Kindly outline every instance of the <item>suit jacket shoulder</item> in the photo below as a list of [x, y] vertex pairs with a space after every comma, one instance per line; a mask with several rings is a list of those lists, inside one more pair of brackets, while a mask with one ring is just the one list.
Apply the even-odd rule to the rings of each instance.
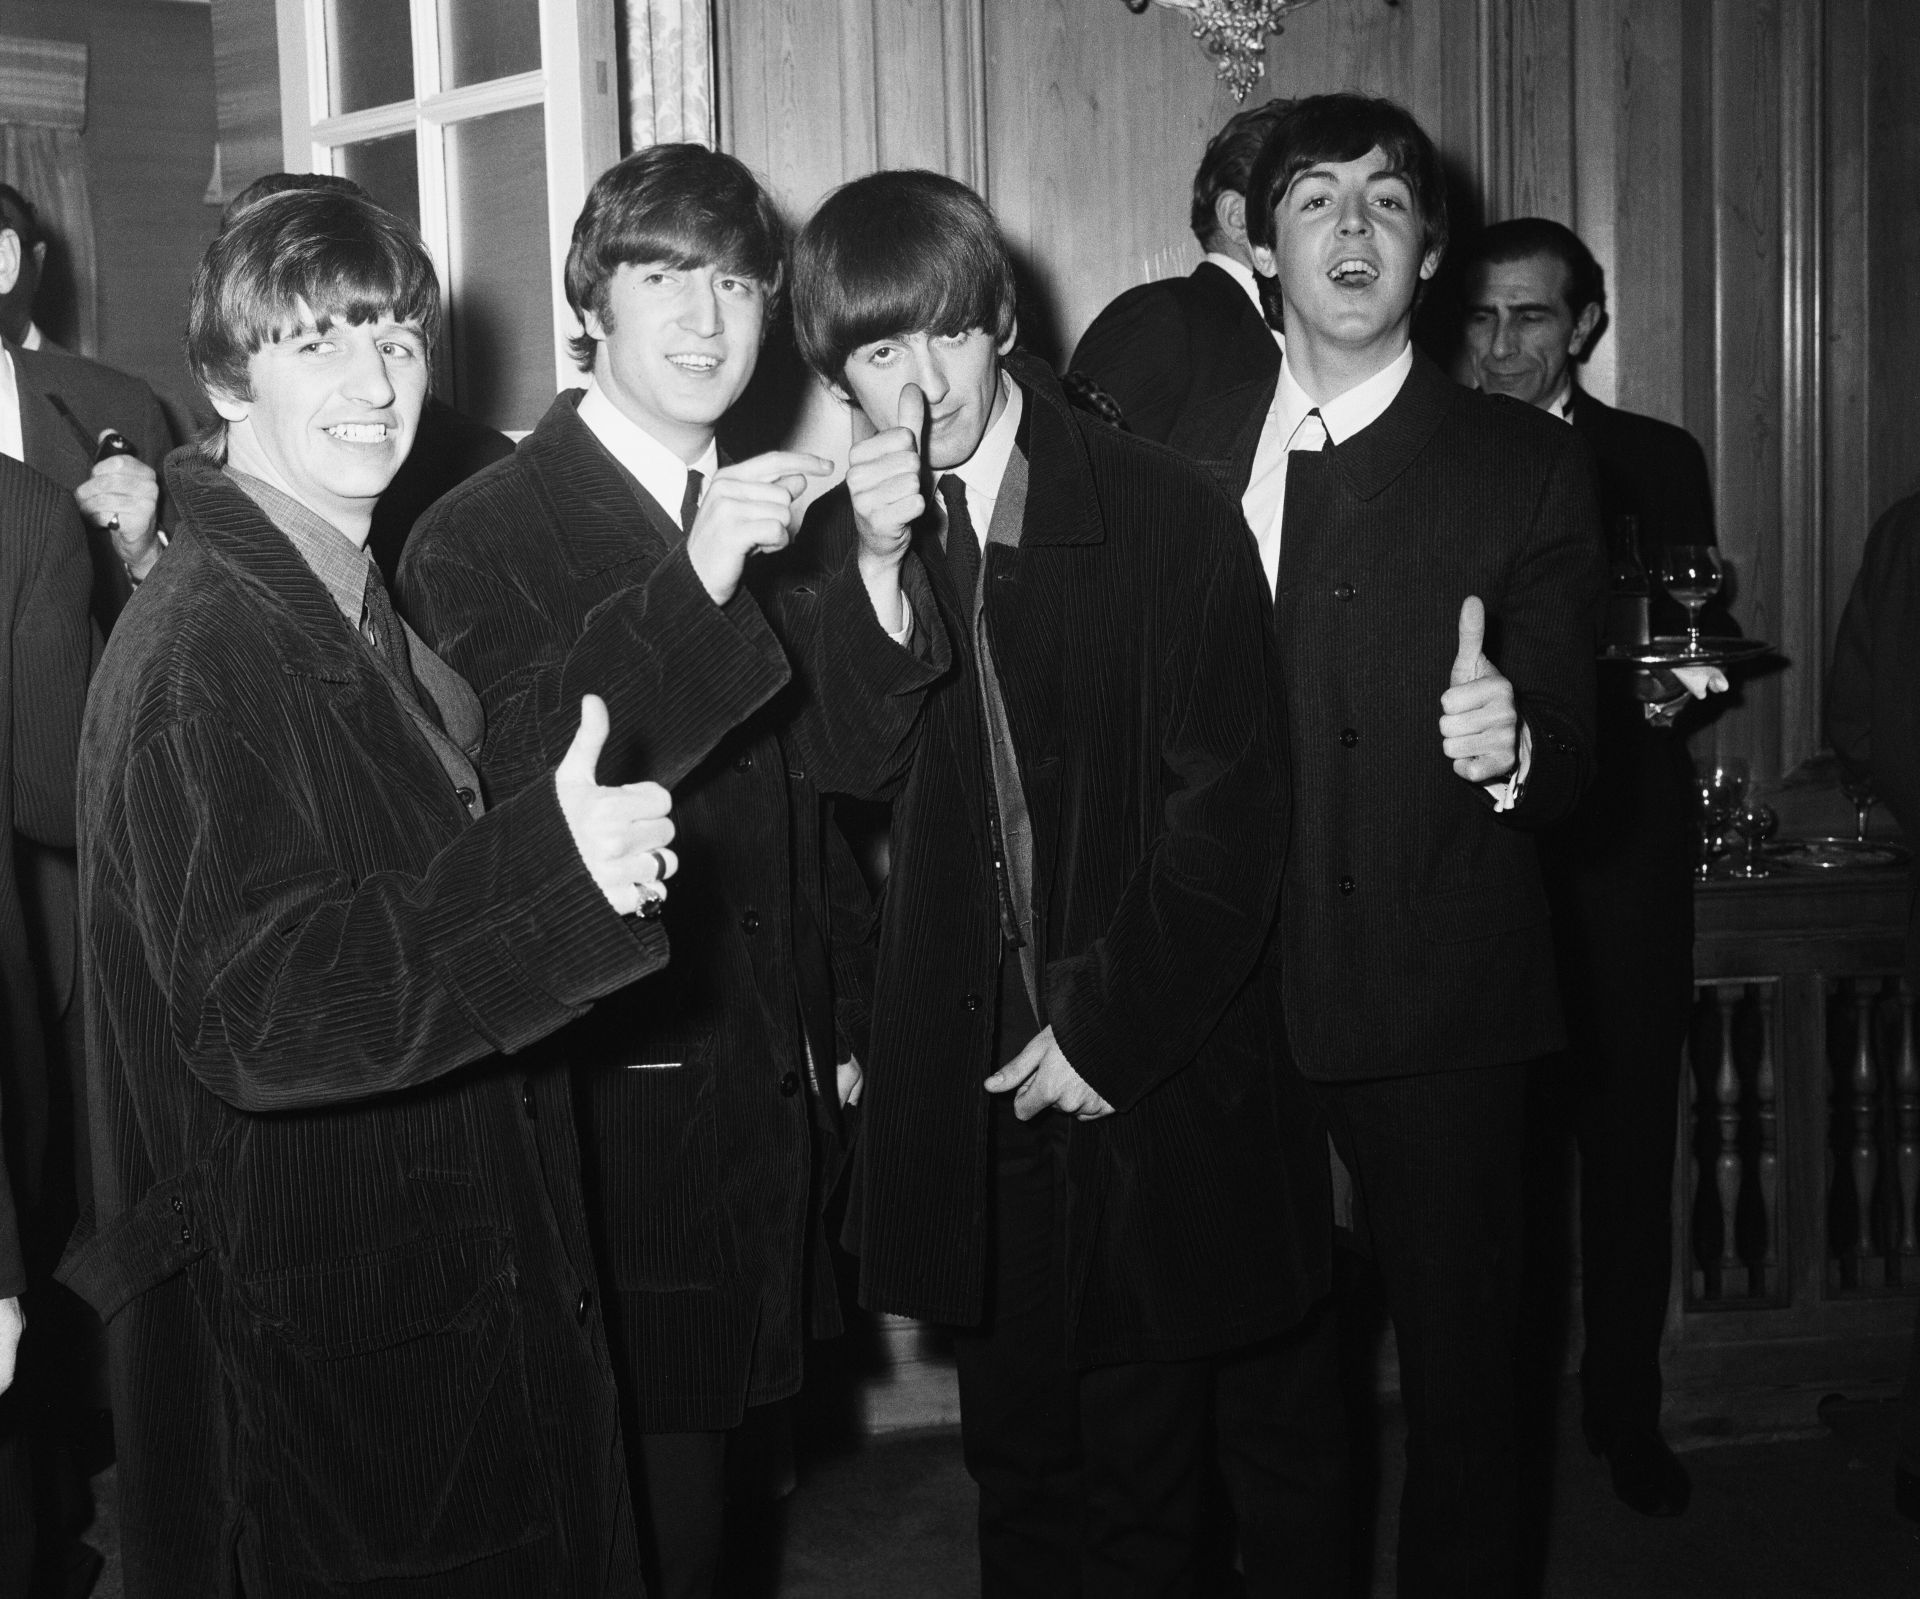
[[1603, 523], [1609, 527], [1623, 514], [1639, 518], [1643, 548], [1679, 543], [1710, 544], [1716, 542], [1713, 503], [1708, 466], [1701, 446], [1688, 431], [1663, 420], [1611, 407], [1576, 388], [1572, 424], [1593, 450]]

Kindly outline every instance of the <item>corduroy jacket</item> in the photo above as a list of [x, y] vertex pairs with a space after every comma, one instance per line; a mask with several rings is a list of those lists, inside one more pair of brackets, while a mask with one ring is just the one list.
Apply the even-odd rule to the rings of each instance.
[[126, 1588], [132, 1599], [377, 1592], [410, 1596], [640, 1594], [633, 1519], [623, 1472], [613, 1373], [598, 1313], [565, 1082], [504, 1060], [666, 959], [658, 925], [616, 917], [583, 867], [551, 784], [531, 785], [474, 819], [359, 636], [287, 538], [217, 468], [184, 450], [167, 467], [178, 518], [172, 549], [123, 615], [94, 682], [82, 744], [80, 850], [97, 1218], [63, 1269], [109, 1321]]

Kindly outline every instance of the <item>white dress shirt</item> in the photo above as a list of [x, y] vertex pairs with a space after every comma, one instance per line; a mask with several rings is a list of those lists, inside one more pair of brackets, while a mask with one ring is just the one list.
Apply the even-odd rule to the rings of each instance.
[[[1004, 400], [1000, 415], [987, 429], [973, 455], [963, 464], [949, 470], [966, 484], [968, 516], [983, 553], [1006, 470], [1012, 454], [1024, 408], [1024, 396], [1018, 385], [1003, 371], [999, 379]], [[945, 505], [938, 495], [937, 482], [946, 472], [933, 473], [944, 527]]]
[[0, 346], [0, 452], [14, 459], [24, 461], [24, 445], [16, 374], [9, 352]]
[[670, 520], [678, 520], [690, 470], [703, 472], [702, 499], [709, 488], [718, 465], [717, 443], [710, 439], [704, 453], [688, 464], [627, 415], [590, 379], [578, 411], [580, 420], [658, 503]]
[[1337, 446], [1376, 421], [1394, 401], [1412, 369], [1412, 347], [1410, 343], [1384, 369], [1319, 407], [1299, 384], [1284, 353], [1275, 396], [1264, 421], [1248, 486], [1242, 497], [1243, 514], [1254, 533], [1270, 594], [1276, 590], [1289, 454], [1296, 449], [1321, 450], [1329, 438]]

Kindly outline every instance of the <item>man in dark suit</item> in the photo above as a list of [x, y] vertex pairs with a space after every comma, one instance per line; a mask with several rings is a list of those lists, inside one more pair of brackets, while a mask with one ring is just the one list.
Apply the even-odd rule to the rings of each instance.
[[1193, 1580], [1196, 1496], [1212, 1354], [1287, 1327], [1323, 1289], [1328, 1245], [1324, 1155], [1302, 1084], [1281, 1068], [1274, 974], [1258, 966], [1278, 881], [1287, 793], [1277, 695], [1251, 554], [1230, 502], [1172, 456], [1070, 410], [1046, 367], [1015, 352], [1014, 280], [997, 223], [973, 191], [934, 173], [893, 171], [836, 190], [804, 228], [794, 254], [795, 319], [802, 354], [856, 414], [847, 481], [813, 508], [805, 531], [831, 573], [911, 555], [905, 591], [873, 582], [874, 616], [842, 645], [928, 661], [924, 704], [895, 760], [891, 866], [882, 918], [862, 1138], [849, 1220], [865, 1305], [956, 1326], [964, 1456], [979, 1489], [983, 1591], [991, 1596], [1186, 1592]]
[[[1672, 1181], [1680, 1072], [1692, 998], [1693, 884], [1692, 771], [1676, 716], [1690, 701], [1729, 686], [1715, 666], [1646, 674], [1606, 665], [1599, 680], [1595, 782], [1571, 818], [1541, 837], [1570, 1034], [1567, 1058], [1540, 1074], [1540, 1104], [1547, 1113], [1536, 1148], [1557, 1146], [1547, 1129], [1569, 1124], [1579, 1148], [1584, 1341], [1581, 1369], [1584, 1432], [1592, 1450], [1606, 1457], [1617, 1494], [1647, 1515], [1678, 1515], [1689, 1501], [1689, 1477], [1660, 1435], [1659, 1343], [1665, 1323], [1672, 1259]], [[1669, 423], [1606, 406], [1579, 387], [1574, 373], [1604, 329], [1605, 303], [1602, 271], [1577, 235], [1551, 220], [1523, 217], [1487, 229], [1464, 264], [1466, 351], [1479, 388], [1512, 397], [1569, 422], [1594, 453], [1600, 518], [1617, 553], [1631, 552], [1654, 573], [1653, 632], [1679, 632], [1684, 613], [1657, 585], [1661, 554], [1670, 544], [1712, 545], [1715, 521], [1704, 455], [1693, 437]]]
[[624, 730], [604, 763], [620, 779], [651, 775], [675, 736], [661, 711], [691, 681], [739, 725], [675, 786], [679, 849], [699, 875], [665, 915], [675, 954], [671, 971], [600, 1005], [589, 1025], [552, 1039], [547, 1056], [573, 1070], [612, 1340], [625, 1396], [653, 1590], [665, 1599], [707, 1599], [720, 1569], [727, 1437], [748, 1415], [797, 1391], [807, 1333], [839, 1330], [820, 1209], [825, 1181], [835, 1171], [843, 1105], [858, 1093], [859, 1068], [835, 1030], [824, 872], [858, 873], [844, 847], [831, 849], [811, 752], [797, 737], [786, 663], [743, 576], [748, 554], [785, 545], [794, 492], [830, 461], [783, 451], [734, 464], [719, 454], [715, 429], [749, 382], [784, 285], [784, 231], [771, 202], [739, 161], [695, 144], [641, 150], [598, 178], [575, 225], [566, 286], [583, 328], [574, 349], [589, 386], [562, 394], [515, 455], [445, 496], [419, 524], [402, 562], [402, 608], [478, 691], [490, 722], [482, 769], [500, 796], [540, 781], [567, 737], [574, 683], [594, 683]]
[[[1911, 843], [1920, 843], [1920, 494], [1889, 507], [1872, 528], [1838, 631], [1826, 697], [1826, 732], [1835, 751], [1848, 771], [1870, 779]], [[1920, 1319], [1917, 1315], [1901, 1412], [1894, 1486], [1895, 1508], [1911, 1521], [1920, 1522]], [[1920, 989], [1920, 892], [1916, 892], [1910, 908], [1906, 963], [1909, 983]]]
[[[583, 693], [580, 731], [545, 782], [489, 805], [476, 769], [483, 720], [473, 691], [398, 620], [364, 547], [375, 502], [413, 441], [441, 305], [430, 257], [410, 226], [352, 196], [300, 192], [263, 201], [212, 244], [195, 277], [186, 338], [190, 364], [225, 424], [222, 437], [168, 461], [177, 537], [110, 640], [91, 689], [80, 757], [80, 824], [97, 1224], [70, 1249], [61, 1274], [108, 1319], [125, 1589], [130, 1597], [367, 1592], [413, 1596], [641, 1595], [643, 1588], [564, 1080], [504, 1061], [666, 960], [661, 924], [644, 916], [674, 866], [664, 789], [597, 783], [607, 707]], [[725, 729], [689, 687], [672, 757], [692, 764]]]
[[1129, 288], [1101, 311], [1082, 337], [1068, 369], [1092, 379], [1118, 405], [1129, 431], [1164, 443], [1174, 422], [1195, 402], [1241, 384], [1272, 378], [1279, 366], [1278, 336], [1268, 325], [1248, 243], [1245, 191], [1252, 164], [1272, 123], [1288, 102], [1274, 100], [1235, 114], [1209, 142], [1193, 182], [1189, 221], [1206, 256], [1188, 277], [1163, 279]]
[[[1410, 1461], [1401, 1515], [1401, 1593], [1501, 1595], [1517, 1582], [1513, 1343], [1517, 1316], [1519, 1171], [1526, 1063], [1563, 1043], [1545, 904], [1531, 831], [1568, 813], [1591, 770], [1593, 641], [1603, 570], [1586, 452], [1571, 434], [1521, 406], [1461, 389], [1412, 349], [1408, 334], [1420, 287], [1438, 267], [1446, 242], [1445, 179], [1430, 139], [1393, 103], [1335, 94], [1298, 101], [1277, 120], [1249, 178], [1248, 212], [1257, 268], [1278, 277], [1288, 339], [1279, 376], [1194, 405], [1173, 426], [1168, 441], [1203, 460], [1238, 497], [1259, 549], [1282, 658], [1294, 774], [1294, 816], [1279, 922], [1291, 1046], [1331, 1123], [1341, 1179], [1351, 1181], [1354, 1234], [1371, 1252], [1397, 1332]], [[1335, 1387], [1331, 1340], [1317, 1336], [1222, 1371], [1223, 1465], [1238, 1506], [1250, 1592], [1290, 1592], [1295, 1554], [1266, 1529], [1339, 1516], [1340, 1449], [1321, 1423], [1308, 1429], [1321, 1456], [1302, 1466], [1292, 1434], [1307, 1399]], [[1320, 1540], [1308, 1591], [1339, 1592], [1344, 1579]]]
[[[19, 1595], [62, 1594], [75, 1528], [63, 1524], [74, 1507], [62, 1496], [61, 1432], [69, 1416], [54, 1295], [51, 1273], [72, 1218], [70, 1202], [54, 1203], [46, 1176], [50, 1159], [71, 1186], [67, 1165], [49, 1145], [48, 1038], [14, 847], [0, 855], [0, 1201], [0, 1395], [14, 1374], [24, 1292], [37, 1322], [19, 1367], [20, 1385], [0, 1402], [0, 1591]], [[88, 601], [91, 572], [75, 506], [60, 485], [8, 457], [0, 456], [0, 747], [0, 837], [71, 852], [74, 842], [74, 775], [91, 652]]]

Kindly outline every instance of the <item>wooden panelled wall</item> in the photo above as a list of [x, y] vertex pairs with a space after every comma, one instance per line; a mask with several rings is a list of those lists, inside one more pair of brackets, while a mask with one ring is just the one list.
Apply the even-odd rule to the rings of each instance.
[[[1513, 215], [1547, 214], [1579, 230], [1608, 271], [1612, 322], [1583, 378], [1600, 398], [1683, 423], [1703, 442], [1715, 472], [1721, 541], [1736, 574], [1736, 613], [1748, 631], [1780, 643], [1788, 668], [1750, 680], [1709, 736], [1775, 777], [1817, 751], [1824, 662], [1871, 517], [1920, 483], [1920, 80], [1920, 7], [1911, 0], [1321, 0], [1290, 18], [1256, 96], [1357, 88], [1402, 100], [1438, 139], [1455, 182], [1457, 230]], [[1235, 108], [1175, 12], [1132, 14], [1117, 0], [716, 0], [721, 141], [762, 173], [797, 217], [834, 184], [880, 166], [929, 165], [973, 182], [992, 200], [1029, 272], [1028, 341], [1062, 360], [1094, 313], [1128, 284], [1189, 269], [1198, 252], [1185, 226], [1187, 185], [1205, 139]]]

